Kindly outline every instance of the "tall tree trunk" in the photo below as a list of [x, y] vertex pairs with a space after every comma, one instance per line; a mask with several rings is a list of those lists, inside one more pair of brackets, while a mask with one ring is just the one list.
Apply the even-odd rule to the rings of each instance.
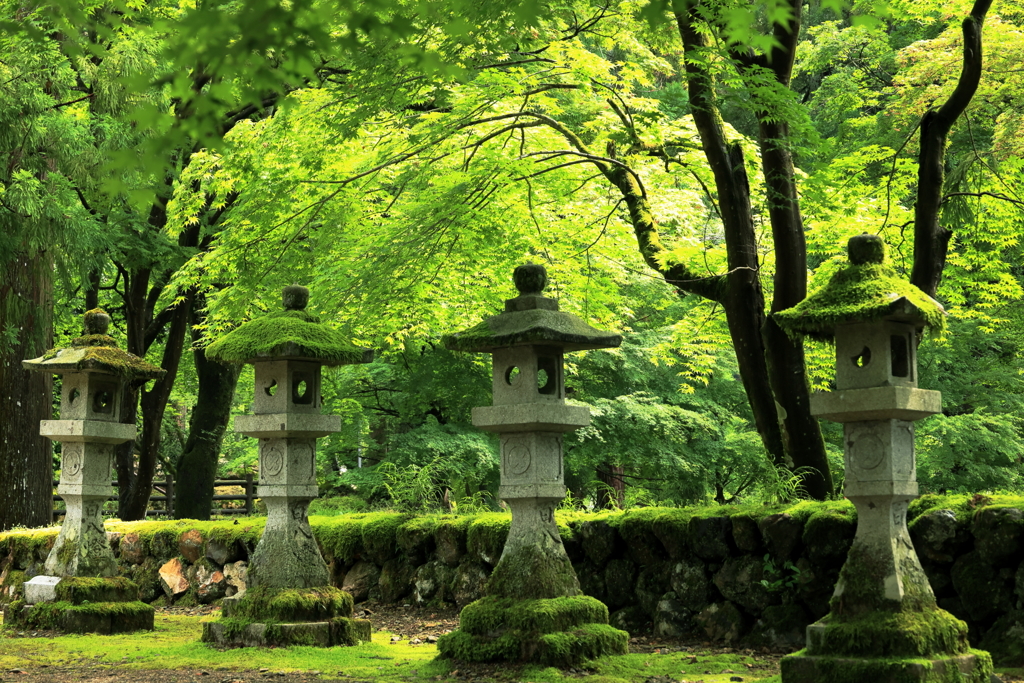
[[24, 371], [20, 361], [40, 356], [52, 346], [52, 264], [46, 252], [33, 255], [16, 254], [0, 266], [0, 335], [11, 334], [13, 338], [0, 344], [0, 531], [17, 526], [37, 527], [49, 525], [52, 520], [53, 447], [49, 440], [39, 435], [39, 421], [52, 418], [52, 378], [48, 373]]
[[597, 494], [596, 507], [600, 509], [612, 508], [623, 509], [625, 501], [625, 489], [624, 470], [623, 466], [617, 466], [606, 463], [596, 470], [597, 478], [607, 486], [598, 490]]
[[224, 364], [208, 360], [201, 344], [203, 335], [196, 325], [202, 320], [205, 297], [198, 294], [193, 302], [192, 351], [198, 378], [198, 392], [196, 404], [191, 413], [189, 433], [177, 469], [177, 492], [175, 516], [180, 519], [188, 518], [202, 520], [209, 519], [214, 495], [214, 486], [222, 439], [230, 417], [235, 389], [241, 368], [236, 364]]

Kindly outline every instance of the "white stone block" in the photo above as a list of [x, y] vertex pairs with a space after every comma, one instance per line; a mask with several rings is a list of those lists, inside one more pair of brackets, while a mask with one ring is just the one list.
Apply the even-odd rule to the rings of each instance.
[[50, 576], [36, 576], [23, 584], [24, 594], [25, 600], [27, 604], [34, 604], [44, 602], [51, 602], [56, 600], [56, 587], [62, 579], [62, 577]]

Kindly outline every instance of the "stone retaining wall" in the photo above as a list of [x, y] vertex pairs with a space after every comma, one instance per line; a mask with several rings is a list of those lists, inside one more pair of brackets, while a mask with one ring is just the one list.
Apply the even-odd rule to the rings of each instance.
[[[692, 509], [648, 508], [616, 513], [558, 513], [558, 523], [584, 592], [607, 603], [614, 625], [635, 632], [650, 629], [667, 637], [696, 632], [711, 640], [775, 648], [801, 648], [806, 624], [825, 614], [838, 573], [855, 533], [855, 510], [847, 501], [774, 507], [723, 507]], [[462, 606], [480, 597], [504, 544], [510, 517], [499, 513], [458, 516], [411, 516], [391, 512], [310, 518], [335, 584], [351, 592], [358, 602], [368, 599], [415, 604], [453, 603]], [[969, 623], [972, 645], [991, 650], [1000, 664], [1024, 667], [1024, 499], [1006, 497], [926, 496], [911, 504], [910, 532], [941, 606]], [[245, 588], [247, 562], [262, 529], [261, 517], [219, 522], [180, 521], [106, 524], [122, 573], [140, 584], [145, 601], [166, 604], [210, 603]], [[43, 562], [57, 532], [53, 528], [0, 533], [0, 602], [12, 599], [25, 579], [43, 572]]]

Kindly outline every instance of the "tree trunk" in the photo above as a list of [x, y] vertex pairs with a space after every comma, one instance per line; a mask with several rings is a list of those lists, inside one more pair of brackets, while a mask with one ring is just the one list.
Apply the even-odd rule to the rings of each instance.
[[52, 264], [45, 252], [32, 255], [16, 254], [0, 267], [0, 334], [13, 333], [13, 340], [0, 344], [0, 531], [17, 526], [36, 527], [49, 525], [52, 520], [53, 445], [49, 440], [39, 435], [39, 420], [52, 418], [52, 376], [46, 373], [22, 370], [21, 360], [39, 357], [52, 346]]
[[205, 298], [199, 295], [193, 303], [193, 355], [198, 378], [198, 393], [196, 403], [190, 418], [190, 429], [177, 470], [177, 497], [174, 517], [181, 519], [187, 518], [203, 520], [209, 519], [213, 502], [214, 486], [222, 439], [230, 417], [234, 394], [241, 367], [236, 364], [224, 364], [208, 360], [199, 344], [202, 340], [202, 334], [195, 326], [201, 319]]
[[623, 509], [625, 501], [625, 491], [624, 468], [606, 463], [596, 470], [597, 477], [606, 486], [598, 490], [595, 505], [598, 509]]

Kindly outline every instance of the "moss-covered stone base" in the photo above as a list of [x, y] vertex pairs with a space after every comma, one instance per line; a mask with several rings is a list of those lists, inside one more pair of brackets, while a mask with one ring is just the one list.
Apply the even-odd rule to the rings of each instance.
[[786, 683], [989, 683], [993, 672], [991, 659], [987, 652], [973, 650], [965, 654], [939, 658], [859, 658], [816, 656], [806, 654], [806, 649], [781, 659], [782, 681]]
[[371, 626], [368, 620], [352, 618], [353, 599], [350, 594], [335, 587], [325, 586], [305, 589], [255, 587], [222, 601], [223, 616], [220, 620], [204, 623], [202, 641], [222, 647], [258, 647], [300, 645], [327, 647], [342, 645], [354, 645], [371, 639]]
[[491, 596], [469, 604], [461, 613], [459, 630], [438, 639], [439, 657], [474, 662], [497, 661], [526, 661], [550, 666], [571, 667], [604, 655], [626, 654], [628, 650], [628, 633], [609, 626], [607, 606], [595, 599], [584, 595], [548, 599], [518, 600]]
[[21, 599], [10, 603], [4, 611], [4, 624], [15, 629], [28, 630], [55, 630], [67, 633], [91, 633], [106, 634], [125, 633], [143, 630], [154, 630], [154, 607], [137, 600], [125, 602], [85, 602], [78, 604], [65, 600], [27, 605]]
[[934, 609], [922, 611], [880, 612], [840, 620], [831, 614], [807, 627], [807, 651], [816, 655], [882, 658], [893, 657], [938, 657], [967, 654], [969, 650], [968, 629], [966, 624], [944, 610]]
[[298, 623], [254, 622], [237, 618], [228, 618], [203, 624], [202, 641], [221, 647], [244, 647], [305, 646], [324, 647], [357, 645], [361, 641], [371, 641], [371, 626], [369, 620], [344, 617], [336, 617], [327, 621]]

